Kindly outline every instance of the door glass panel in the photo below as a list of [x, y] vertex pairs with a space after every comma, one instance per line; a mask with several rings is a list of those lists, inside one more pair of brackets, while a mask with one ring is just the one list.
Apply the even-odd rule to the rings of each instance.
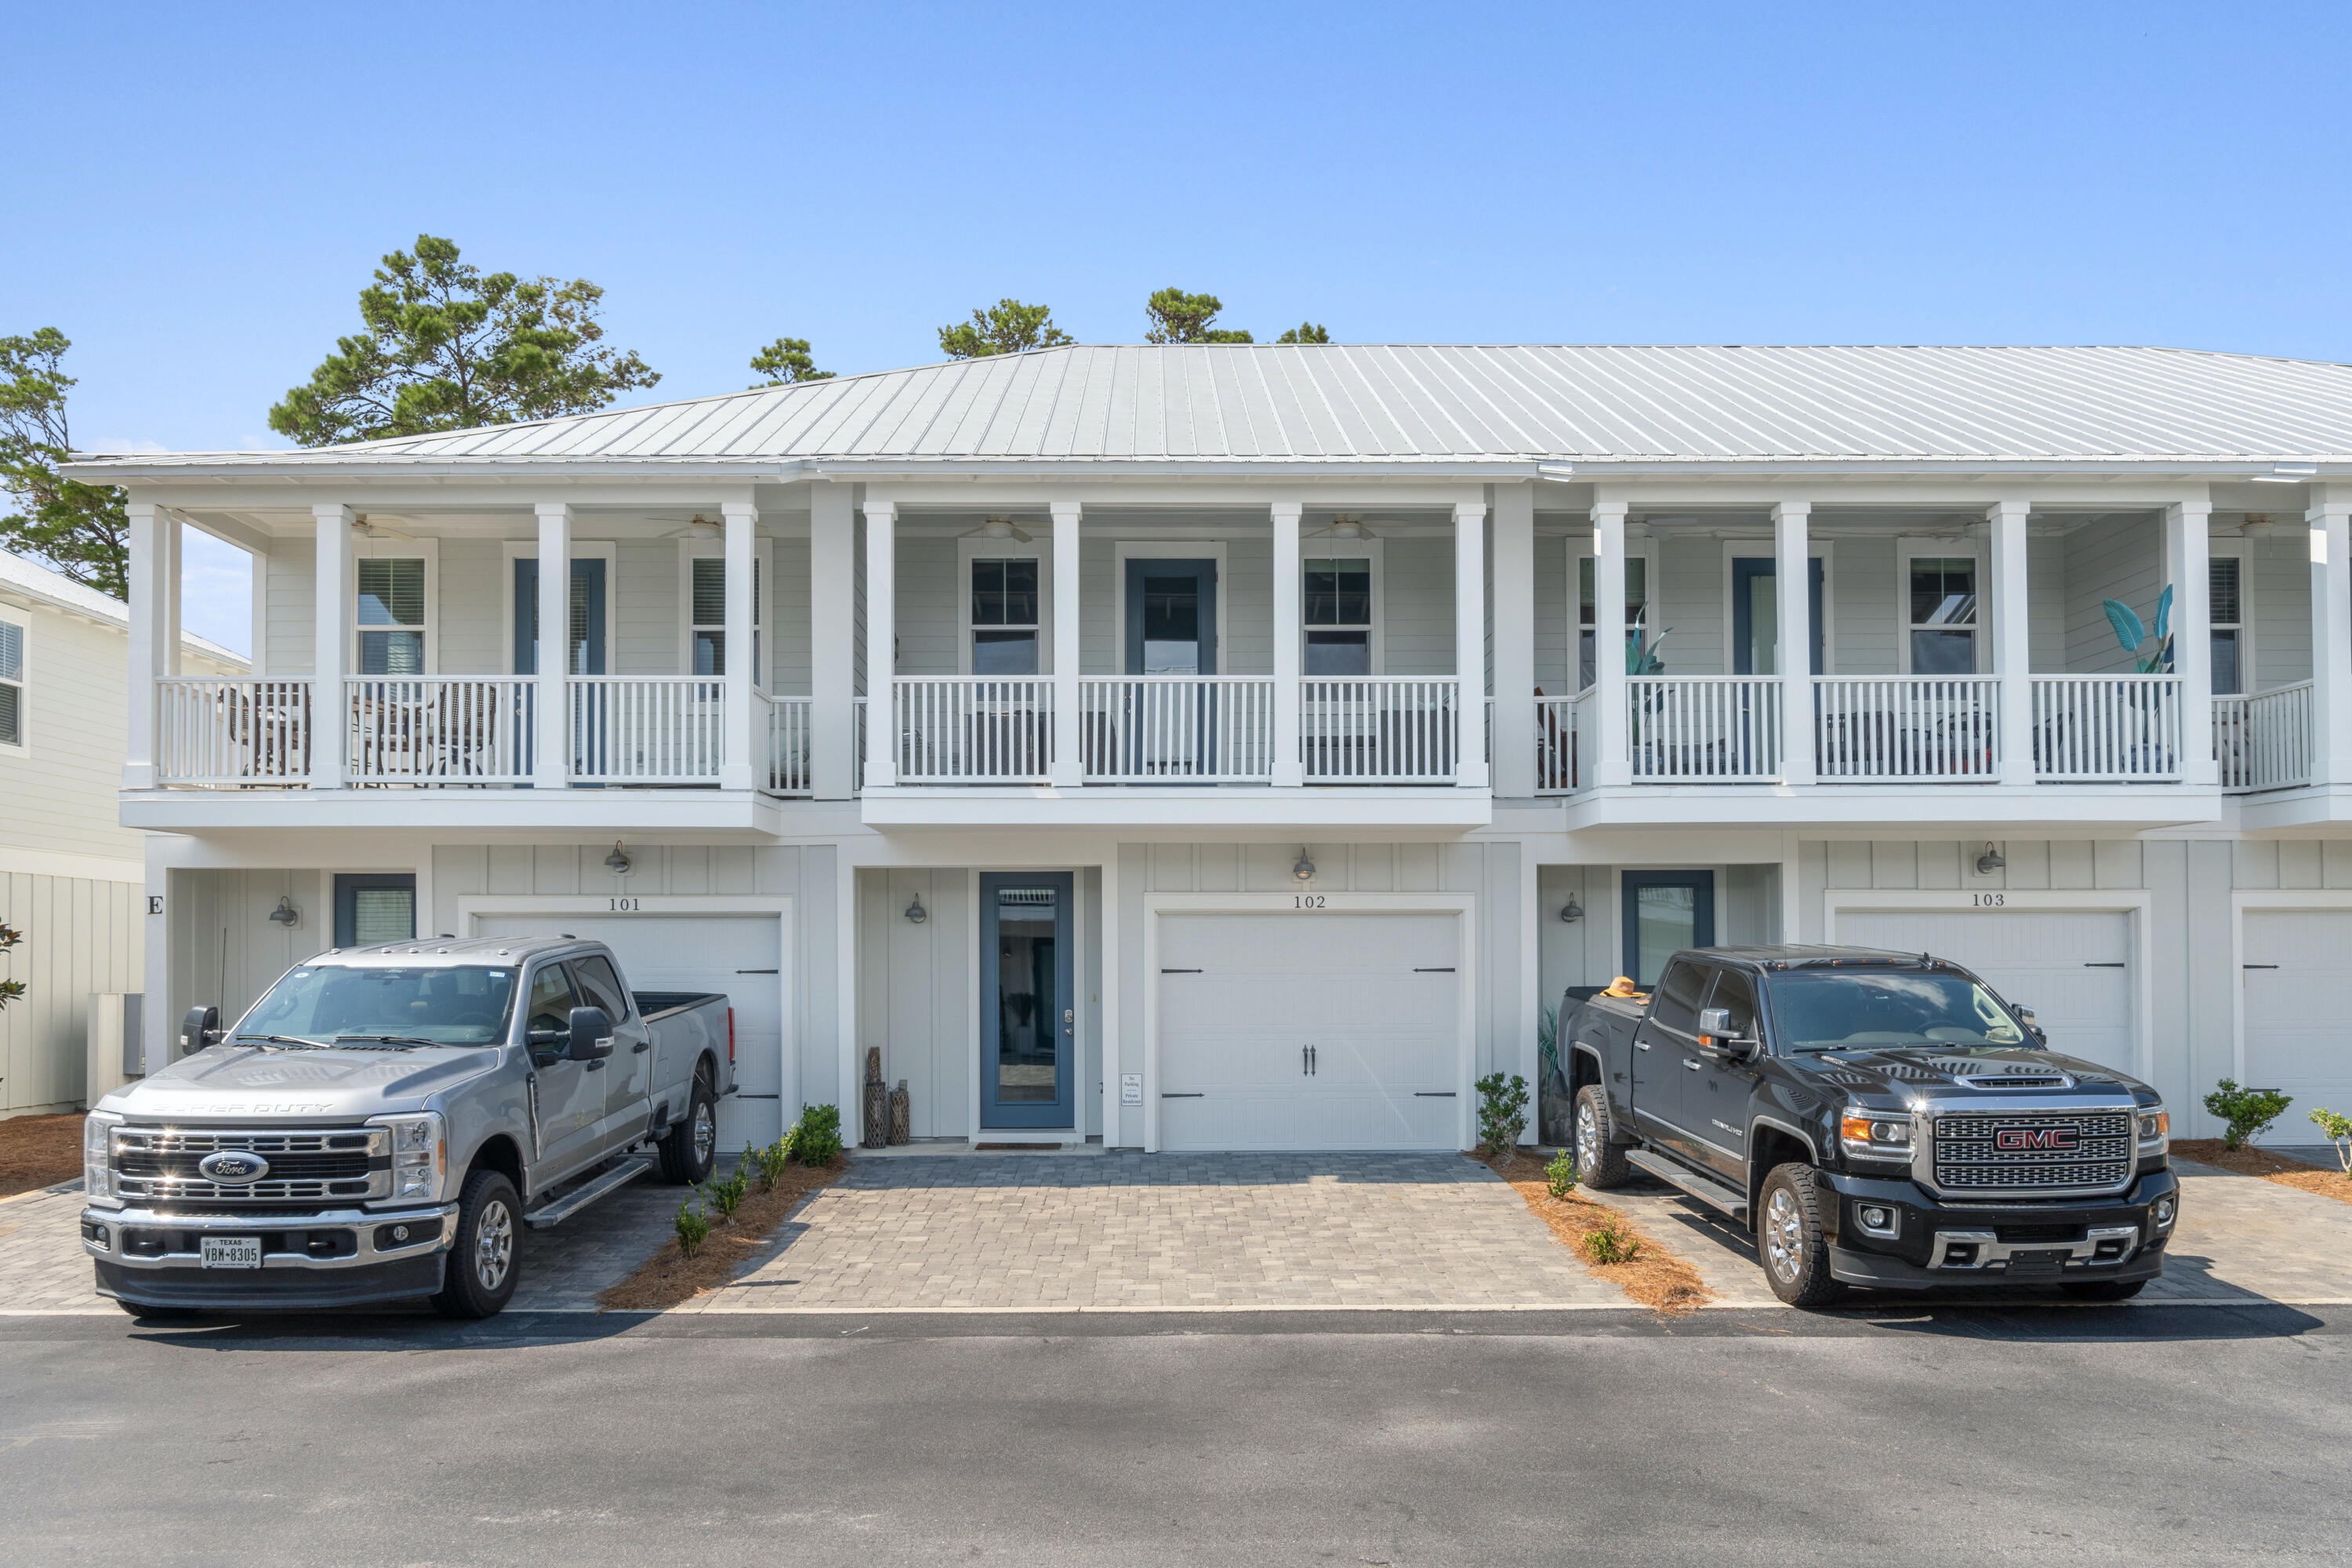
[[362, 946], [408, 940], [414, 936], [414, 891], [408, 889], [362, 888], [352, 890], [353, 914], [352, 945]]
[[1967, 675], [1974, 672], [1975, 665], [1973, 633], [1967, 632], [1915, 630], [1911, 636], [1912, 672], [1916, 675]]
[[1307, 636], [1304, 674], [1307, 677], [1361, 677], [1370, 675], [1369, 633], [1365, 631], [1309, 631]]
[[1145, 575], [1143, 582], [1143, 672], [1148, 675], [1192, 675], [1201, 673], [1200, 620], [1200, 591], [1198, 576], [1190, 574], [1181, 576]]
[[1777, 574], [1768, 571], [1755, 573], [1746, 578], [1749, 642], [1748, 669], [1757, 675], [1777, 675], [1778, 626], [1777, 622], [1778, 598]]
[[1644, 984], [1658, 974], [1672, 953], [1696, 945], [1698, 893], [1696, 888], [1686, 885], [1643, 886], [1636, 890], [1636, 926], [1638, 947], [1635, 962], [1635, 982]]
[[[1580, 691], [1595, 683], [1595, 561], [1589, 555], [1579, 560], [1580, 622]], [[1646, 557], [1629, 555], [1624, 561], [1626, 597], [1626, 640], [1630, 647], [1640, 634], [1633, 628], [1642, 624], [1646, 603]]]
[[1039, 888], [1003, 888], [997, 891], [998, 1043], [995, 1063], [995, 1100], [1001, 1104], [1053, 1103], [1058, 1099], [1056, 1047], [1060, 1021], [1055, 1013], [1057, 889]]
[[573, 967], [575, 980], [588, 1005], [602, 1008], [615, 1024], [625, 1022], [629, 1016], [629, 1007], [610, 962], [602, 955], [574, 962]]
[[2216, 631], [2211, 634], [2211, 690], [2218, 695], [2237, 694], [2242, 690], [2239, 657], [2239, 632], [2234, 629]]
[[1037, 635], [1032, 631], [978, 631], [973, 632], [973, 674], [987, 676], [1029, 676], [1038, 674]]

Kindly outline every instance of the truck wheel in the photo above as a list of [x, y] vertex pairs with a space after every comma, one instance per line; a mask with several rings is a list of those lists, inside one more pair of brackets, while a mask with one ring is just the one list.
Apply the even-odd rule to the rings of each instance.
[[1821, 1306], [1841, 1294], [1843, 1288], [1831, 1275], [1824, 1231], [1820, 1217], [1816, 1173], [1810, 1166], [1792, 1163], [1777, 1166], [1767, 1177], [1759, 1193], [1760, 1218], [1757, 1230], [1759, 1251], [1769, 1286], [1780, 1300], [1793, 1307]]
[[715, 1163], [717, 1136], [715, 1099], [702, 1070], [697, 1069], [685, 1117], [657, 1142], [663, 1179], [676, 1184], [695, 1184], [709, 1179]]
[[2142, 1291], [2147, 1281], [2141, 1279], [2128, 1281], [2108, 1280], [2063, 1282], [2060, 1289], [2073, 1299], [2098, 1302], [2120, 1301], [2135, 1297]]
[[1633, 1174], [1621, 1150], [1612, 1141], [1612, 1123], [1603, 1089], [1590, 1084], [1576, 1094], [1574, 1115], [1575, 1156], [1580, 1182], [1597, 1190], [1611, 1190], [1624, 1186]]
[[444, 1284], [430, 1300], [443, 1317], [483, 1320], [498, 1313], [509, 1302], [520, 1273], [518, 1250], [520, 1205], [515, 1188], [504, 1174], [493, 1170], [478, 1170], [467, 1177], [461, 1194], [455, 1243], [446, 1258]]

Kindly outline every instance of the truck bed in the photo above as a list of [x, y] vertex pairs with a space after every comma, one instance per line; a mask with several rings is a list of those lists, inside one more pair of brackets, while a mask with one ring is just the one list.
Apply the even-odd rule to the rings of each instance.
[[727, 1004], [729, 1000], [723, 994], [696, 993], [633, 992], [631, 996], [642, 1018], [649, 1023], [676, 1013], [686, 1011], [710, 1003]]

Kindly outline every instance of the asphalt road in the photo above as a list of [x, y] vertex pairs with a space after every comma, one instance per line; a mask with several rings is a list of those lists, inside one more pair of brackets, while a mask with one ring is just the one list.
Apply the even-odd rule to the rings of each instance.
[[56, 1318], [0, 1319], [0, 1561], [11, 1563], [2343, 1563], [2352, 1533], [2352, 1312], [2265, 1308], [1898, 1313], [1861, 1319], [1722, 1311], [1664, 1324], [1639, 1313], [1043, 1318], [504, 1319], [464, 1330], [425, 1319], [185, 1327]]

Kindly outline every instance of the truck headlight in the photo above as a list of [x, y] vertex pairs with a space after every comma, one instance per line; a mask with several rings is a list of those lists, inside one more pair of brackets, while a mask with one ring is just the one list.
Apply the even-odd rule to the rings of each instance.
[[2141, 1110], [2137, 1116], [2138, 1152], [2142, 1156], [2165, 1153], [2168, 1148], [2169, 1120], [2168, 1111], [2160, 1107]]
[[110, 1133], [124, 1119], [114, 1112], [92, 1111], [86, 1117], [83, 1138], [85, 1197], [89, 1203], [117, 1208], [121, 1205], [114, 1185], [110, 1165]]
[[1865, 1157], [1887, 1159], [1909, 1158], [1913, 1131], [1908, 1117], [1895, 1117], [1849, 1110], [1841, 1118], [1841, 1140], [1849, 1152]]
[[387, 1129], [391, 1158], [391, 1197], [432, 1199], [437, 1194], [446, 1161], [446, 1137], [442, 1117], [436, 1112], [372, 1119], [370, 1125]]

